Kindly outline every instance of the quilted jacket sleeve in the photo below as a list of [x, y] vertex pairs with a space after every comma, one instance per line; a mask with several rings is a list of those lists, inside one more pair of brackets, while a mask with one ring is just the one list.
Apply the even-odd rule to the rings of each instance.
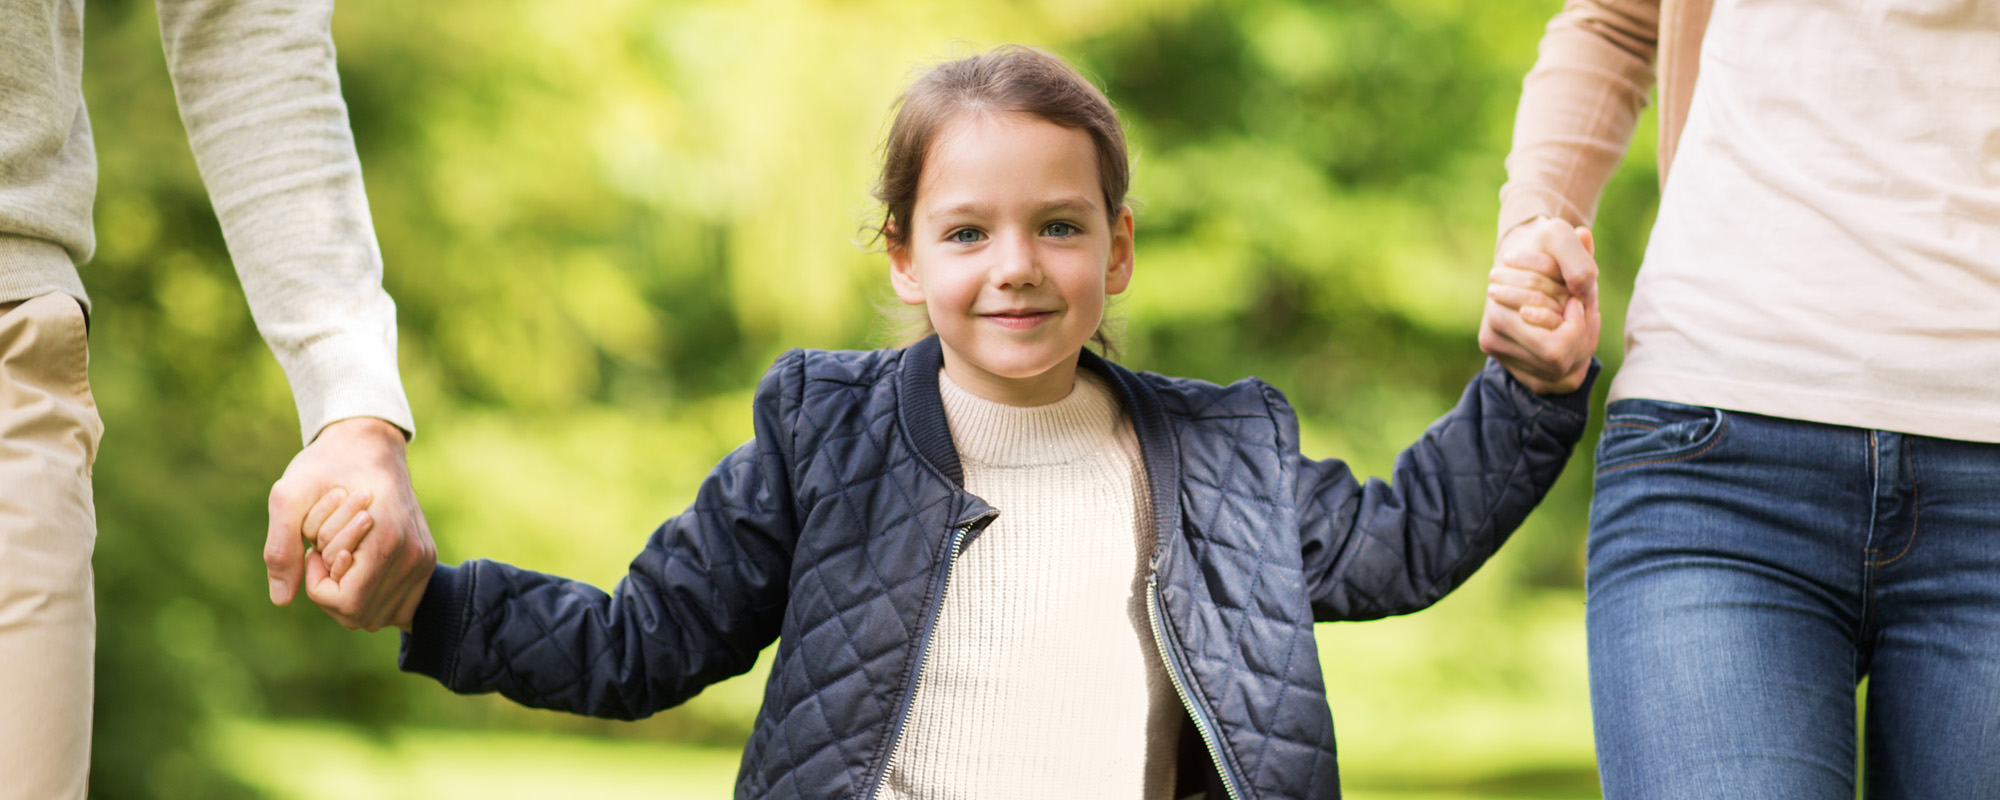
[[787, 600], [790, 563], [797, 529], [789, 475], [787, 421], [797, 417], [802, 357], [796, 350], [782, 358], [763, 379], [755, 398], [755, 438], [728, 455], [705, 479], [691, 507], [658, 527], [612, 594], [579, 582], [480, 559], [436, 570], [403, 645], [400, 661], [403, 670], [429, 675], [458, 693], [498, 692], [524, 705], [620, 719], [638, 719], [681, 703], [711, 683], [747, 671], [763, 648], [776, 639]]
[[1502, 544], [1554, 484], [1584, 431], [1590, 394], [1599, 366], [1594, 362], [1584, 386], [1568, 396], [1542, 397], [1531, 393], [1490, 360], [1456, 405], [1397, 458], [1391, 484], [1374, 478], [1360, 483], [1339, 459], [1311, 460], [1297, 454], [1297, 498], [1305, 575], [1317, 621], [1370, 619], [1416, 611], [1431, 605], [1467, 579]]

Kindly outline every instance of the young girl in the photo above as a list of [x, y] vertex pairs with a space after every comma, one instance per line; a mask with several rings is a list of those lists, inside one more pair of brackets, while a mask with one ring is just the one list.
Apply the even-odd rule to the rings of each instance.
[[[498, 692], [527, 705], [616, 718], [643, 718], [747, 669], [773, 640], [780, 643], [737, 783], [738, 797], [1308, 797], [1339, 795], [1333, 731], [1313, 635], [1314, 621], [1367, 619], [1424, 609], [1466, 579], [1508, 536], [1555, 480], [1584, 428], [1594, 330], [1555, 341], [1561, 358], [1587, 366], [1558, 377], [1563, 396], [1540, 397], [1490, 363], [1457, 405], [1398, 458], [1393, 483], [1358, 483], [1341, 461], [1303, 458], [1294, 415], [1279, 391], [1253, 378], [1227, 386], [1130, 371], [1084, 348], [1101, 326], [1106, 300], [1132, 281], [1134, 229], [1124, 135], [1107, 99], [1062, 61], [1018, 46], [936, 66], [907, 90], [889, 136], [880, 188], [892, 285], [902, 302], [922, 306], [934, 333], [903, 349], [857, 352], [789, 351], [767, 373], [754, 396], [755, 437], [713, 469], [690, 508], [655, 531], [615, 592], [486, 560], [437, 568], [403, 627], [402, 669], [432, 676], [457, 693]], [[329, 500], [310, 528], [349, 543], [366, 530], [365, 497]], [[352, 559], [339, 544], [327, 549], [339, 573]]]

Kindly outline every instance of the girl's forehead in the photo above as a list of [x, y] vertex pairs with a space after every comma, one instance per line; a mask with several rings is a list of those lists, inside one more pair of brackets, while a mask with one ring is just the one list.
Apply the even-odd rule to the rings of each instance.
[[1038, 205], [1084, 203], [1094, 208], [1102, 204], [1095, 142], [1086, 131], [1060, 126], [1034, 115], [1018, 112], [967, 112], [944, 126], [932, 146], [919, 180], [916, 205], [937, 208], [1030, 202]]

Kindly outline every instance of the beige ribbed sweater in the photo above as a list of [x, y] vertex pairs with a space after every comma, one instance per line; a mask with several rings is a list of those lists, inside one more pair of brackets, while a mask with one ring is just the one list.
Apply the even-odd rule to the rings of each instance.
[[1025, 409], [979, 399], [941, 375], [942, 398], [969, 489], [1000, 511], [994, 523], [966, 543], [954, 564], [906, 731], [892, 757], [883, 796], [895, 798], [1013, 798], [1028, 797], [1171, 798], [1180, 710], [1153, 639], [1144, 597], [1145, 576], [1153, 545], [1147, 482], [1135, 435], [1115, 396], [1093, 375], [1080, 372], [1074, 392], [1057, 403]]

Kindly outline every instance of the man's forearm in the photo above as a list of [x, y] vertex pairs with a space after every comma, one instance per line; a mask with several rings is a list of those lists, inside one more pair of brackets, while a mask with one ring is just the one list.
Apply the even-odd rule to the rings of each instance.
[[285, 371], [297, 401], [305, 441], [333, 420], [364, 416], [385, 419], [407, 432], [415, 430], [396, 368], [395, 306], [382, 287], [382, 261], [371, 223], [358, 160], [340, 90], [331, 33], [332, 0], [158, 0], [162, 37], [184, 124], [257, 325]]

